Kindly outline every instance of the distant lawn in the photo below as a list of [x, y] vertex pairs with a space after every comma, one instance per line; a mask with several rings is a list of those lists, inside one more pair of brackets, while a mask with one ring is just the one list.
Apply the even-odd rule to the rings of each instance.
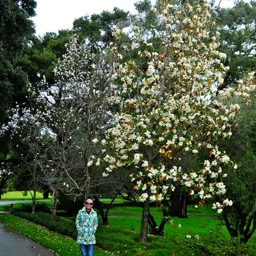
[[[2, 193], [1, 200], [25, 200], [32, 199], [31, 194], [30, 192], [26, 192], [26, 193], [22, 191], [10, 191], [12, 192], [8, 192], [3, 194]], [[36, 197], [38, 199], [43, 199], [43, 194], [39, 192], [37, 192]]]

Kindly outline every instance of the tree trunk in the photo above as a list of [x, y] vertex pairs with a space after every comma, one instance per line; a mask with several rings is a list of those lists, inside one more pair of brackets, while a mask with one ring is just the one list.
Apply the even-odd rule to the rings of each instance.
[[36, 213], [35, 212], [36, 202], [36, 190], [34, 190], [32, 194], [31, 192], [32, 202], [32, 214]]
[[148, 241], [148, 233], [149, 217], [149, 198], [147, 198], [145, 202], [143, 204], [143, 210], [141, 223], [140, 236], [140, 242], [143, 243], [147, 243]]
[[102, 204], [97, 196], [95, 196], [94, 199], [94, 205], [96, 206], [94, 206], [100, 213], [102, 219], [102, 223], [105, 225], [106, 225], [110, 224], [108, 222], [108, 214], [109, 208], [106, 209], [106, 213], [104, 210], [104, 205]]
[[[239, 242], [242, 243], [246, 244], [256, 230], [256, 212], [252, 212], [251, 214], [247, 215], [242, 214], [242, 209], [241, 209], [239, 204], [235, 204], [231, 207], [237, 207], [236, 212], [236, 214], [235, 214], [224, 207], [224, 209], [222, 213], [223, 218], [225, 222], [226, 227], [229, 233], [232, 238], [239, 238]], [[234, 215], [235, 217], [235, 222], [234, 219]]]
[[36, 204], [36, 197], [37, 189], [36, 174], [36, 168], [35, 168], [32, 173], [33, 177], [31, 185], [32, 190], [33, 188], [32, 192], [30, 189], [29, 192], [30, 193], [32, 200], [32, 214], [36, 213], [35, 212]]
[[167, 222], [169, 218], [168, 216], [164, 216], [163, 220], [161, 221], [160, 226], [157, 226], [157, 225], [156, 221], [155, 221], [153, 216], [149, 213], [149, 219], [150, 233], [156, 235], [163, 235], [164, 227]]
[[0, 181], [0, 200], [2, 197], [1, 198], [3, 191], [3, 189], [4, 187], [7, 182], [9, 175], [7, 175], [3, 173]]
[[57, 191], [53, 191], [52, 198], [52, 204], [51, 219], [49, 220], [53, 221], [56, 221], [57, 209]]
[[171, 216], [175, 216], [181, 218], [187, 218], [187, 197], [186, 192], [182, 191], [181, 192], [178, 188], [171, 194], [170, 198], [170, 202], [171, 202], [169, 209], [169, 215]]

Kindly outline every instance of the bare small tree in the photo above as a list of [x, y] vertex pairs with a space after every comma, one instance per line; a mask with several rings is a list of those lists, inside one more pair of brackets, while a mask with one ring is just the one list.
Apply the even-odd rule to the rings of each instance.
[[99, 171], [90, 167], [90, 161], [91, 155], [96, 153], [97, 149], [93, 140], [97, 137], [100, 136], [110, 121], [111, 117], [107, 104], [106, 96], [108, 97], [110, 89], [110, 80], [112, 69], [112, 55], [110, 50], [106, 48], [100, 48], [95, 51], [95, 45], [93, 50], [89, 42], [78, 43], [75, 35], [67, 46], [67, 52], [59, 62], [54, 71], [55, 81], [54, 85], [50, 85], [43, 79], [37, 86], [29, 85], [28, 90], [31, 106], [24, 108], [18, 106], [12, 119], [15, 119], [15, 132], [23, 136], [30, 148], [29, 152], [32, 159], [28, 166], [40, 169], [40, 181], [49, 187], [52, 193], [52, 220], [55, 220], [58, 194], [62, 191], [74, 198], [91, 194], [94, 186], [98, 186], [98, 180], [92, 178], [93, 175], [92, 171]]

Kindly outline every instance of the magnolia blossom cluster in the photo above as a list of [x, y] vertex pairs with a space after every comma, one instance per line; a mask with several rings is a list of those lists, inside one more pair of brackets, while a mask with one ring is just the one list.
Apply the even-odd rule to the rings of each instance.
[[[124, 52], [134, 51], [131, 58], [123, 58], [122, 54], [118, 51], [119, 47], [115, 46], [112, 51], [116, 54], [117, 61], [113, 78], [114, 84], [113, 88], [114, 94], [109, 100], [120, 107], [116, 117], [116, 124], [108, 130], [102, 143], [104, 156], [100, 160], [95, 157], [91, 160], [98, 164], [102, 161], [108, 164], [104, 176], [116, 170], [128, 168], [132, 170], [130, 176], [135, 188], [140, 192], [140, 200], [161, 201], [166, 193], [171, 193], [177, 184], [185, 188], [190, 195], [197, 193], [202, 200], [209, 198], [222, 197], [226, 190], [222, 180], [226, 175], [224, 166], [228, 164], [232, 164], [231, 159], [223, 152], [219, 148], [216, 142], [219, 137], [230, 137], [232, 133], [232, 123], [240, 106], [227, 101], [232, 97], [240, 97], [246, 100], [253, 89], [253, 74], [249, 74], [248, 78], [244, 81], [239, 81], [237, 87], [230, 88], [216, 96], [216, 88], [222, 85], [228, 68], [221, 63], [226, 56], [218, 51], [218, 36], [208, 32], [215, 26], [210, 21], [210, 14], [209, 7], [204, 0], [202, 4], [193, 6], [189, 4], [183, 5], [182, 10], [178, 10], [176, 6], [165, 5], [166, 1], [162, 1], [162, 9], [155, 11], [161, 23], [165, 29], [159, 30], [156, 36], [161, 43], [161, 47], [157, 46], [145, 39], [135, 31], [130, 45], [123, 45]], [[202, 166], [197, 170], [186, 170], [181, 166], [188, 154], [196, 156], [204, 150], [207, 156]], [[225, 205], [230, 205], [231, 201], [228, 200], [214, 204], [215, 209], [221, 209]], [[116, 31], [114, 35], [120, 38], [124, 32]]]
[[213, 204], [212, 209], [217, 210], [218, 213], [222, 213], [224, 207], [227, 206], [232, 206], [233, 204], [233, 202], [231, 200], [227, 199], [226, 199], [221, 203], [217, 202]]

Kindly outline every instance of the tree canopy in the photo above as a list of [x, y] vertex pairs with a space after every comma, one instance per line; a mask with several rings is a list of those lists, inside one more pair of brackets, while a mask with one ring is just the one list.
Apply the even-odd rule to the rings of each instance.
[[6, 117], [6, 112], [16, 101], [20, 101], [24, 94], [23, 89], [27, 81], [26, 79], [26, 75], [19, 64], [21, 61], [24, 48], [28, 42], [29, 38], [34, 32], [34, 26], [30, 18], [35, 16], [36, 1], [32, 0], [19, 0], [13, 1], [3, 0], [0, 3], [1, 16], [0, 14], [0, 60], [0, 95], [1, 99], [0, 106], [0, 122], [2, 123]]
[[215, 9], [216, 21], [218, 30], [220, 34], [220, 51], [225, 52], [227, 56], [225, 64], [230, 67], [229, 71], [225, 77], [225, 81], [223, 86], [226, 87], [236, 80], [242, 78], [246, 72], [250, 71], [255, 69], [256, 63], [255, 55], [256, 39], [255, 23], [256, 21], [256, 1], [250, 1], [250, 3], [242, 1], [237, 1], [233, 8], [219, 8]]

